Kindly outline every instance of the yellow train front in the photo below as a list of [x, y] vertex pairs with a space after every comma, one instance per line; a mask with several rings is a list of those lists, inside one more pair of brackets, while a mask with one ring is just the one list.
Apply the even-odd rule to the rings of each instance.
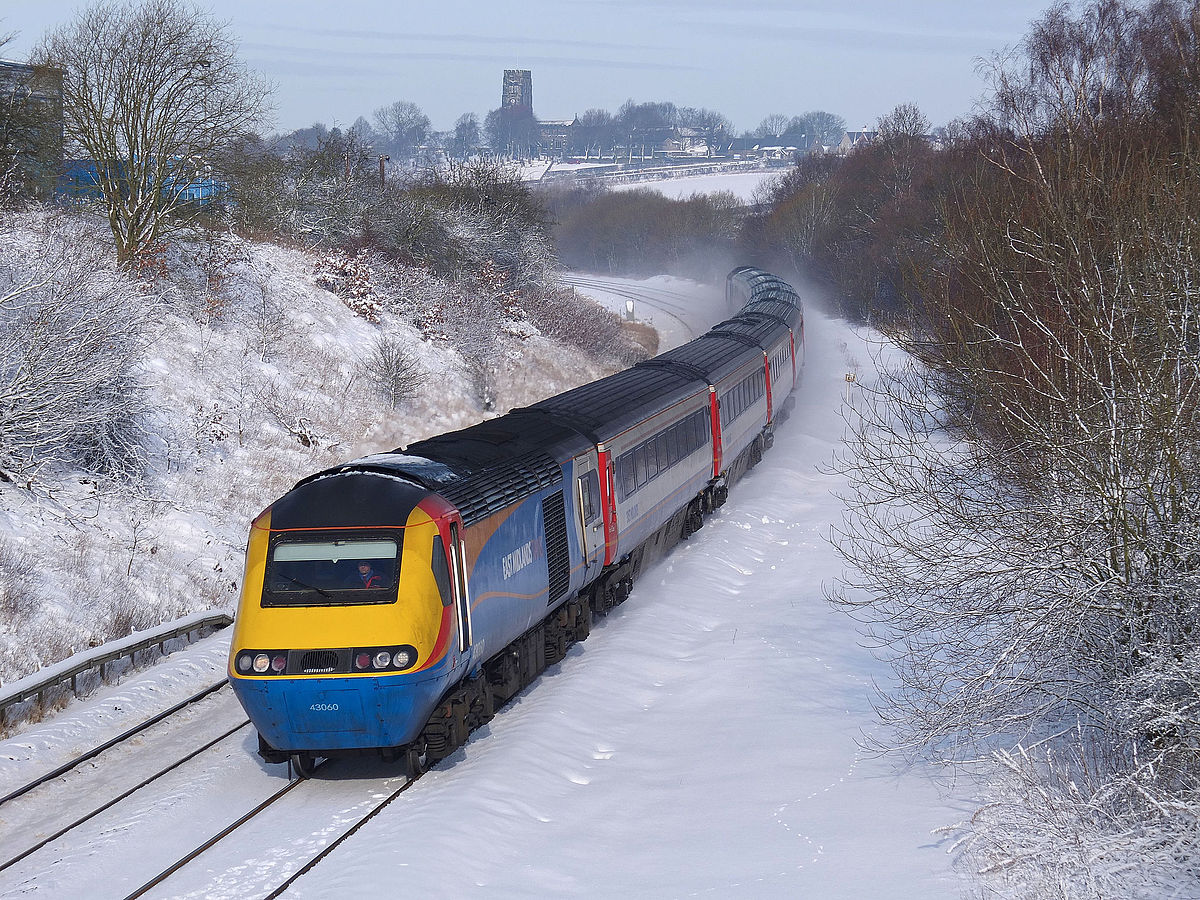
[[370, 470], [322, 473], [304, 481], [261, 514], [251, 526], [243, 591], [234, 631], [229, 670], [231, 684], [260, 735], [260, 753], [269, 761], [311, 762], [312, 756], [372, 748], [398, 748], [415, 740], [446, 687], [459, 679], [469, 660], [456, 636], [457, 612], [453, 601], [458, 530], [462, 527], [452, 506], [415, 482]]

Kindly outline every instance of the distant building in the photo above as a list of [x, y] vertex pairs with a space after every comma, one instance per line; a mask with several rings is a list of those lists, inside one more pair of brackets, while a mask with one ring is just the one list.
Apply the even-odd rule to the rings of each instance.
[[532, 71], [511, 69], [503, 72], [501, 112], [508, 115], [512, 124], [511, 151], [521, 155], [525, 153], [549, 156], [563, 156], [570, 143], [570, 133], [575, 124], [575, 120], [538, 120], [533, 113]]
[[569, 120], [537, 120], [539, 143], [540, 148], [543, 154], [560, 156], [564, 155], [570, 141], [570, 132], [575, 123], [574, 119]]
[[879, 132], [875, 131], [860, 130], [862, 131], [849, 131], [845, 132], [841, 141], [837, 146], [834, 151], [837, 155], [846, 155], [859, 145], [871, 143], [877, 138]]
[[504, 70], [501, 108], [525, 107], [532, 110], [533, 106], [532, 75], [531, 70], [513, 70]]
[[[170, 168], [179, 168], [179, 174], [169, 174], [161, 185], [160, 191], [166, 203], [188, 205], [199, 207], [206, 206], [218, 199], [228, 190], [228, 185], [214, 177], [205, 167], [180, 161]], [[58, 192], [61, 197], [78, 202], [95, 201], [103, 196], [100, 168], [94, 160], [81, 159], [66, 162], [58, 184]], [[129, 191], [125, 163], [116, 160], [108, 171], [115, 176], [123, 194]]]
[[36, 196], [47, 196], [53, 192], [57, 175], [62, 165], [63, 143], [62, 90], [62, 70], [0, 60], [0, 167], [14, 166], [21, 181], [18, 189]]

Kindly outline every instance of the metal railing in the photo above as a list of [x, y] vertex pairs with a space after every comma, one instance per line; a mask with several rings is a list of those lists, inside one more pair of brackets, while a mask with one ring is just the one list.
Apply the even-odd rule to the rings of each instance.
[[9, 708], [36, 698], [39, 707], [43, 707], [48, 693], [61, 688], [69, 681], [72, 694], [79, 697], [79, 676], [98, 669], [101, 682], [105, 681], [105, 665], [157, 646], [162, 654], [167, 641], [183, 637], [190, 641], [192, 635], [201, 632], [219, 630], [233, 623], [232, 617], [223, 612], [189, 616], [177, 621], [78, 653], [62, 661], [4, 687], [0, 687], [0, 727], [8, 727]]

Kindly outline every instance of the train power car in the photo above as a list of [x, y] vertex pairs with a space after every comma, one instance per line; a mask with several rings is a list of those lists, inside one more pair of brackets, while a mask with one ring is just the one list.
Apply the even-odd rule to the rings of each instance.
[[705, 514], [724, 502], [729, 486], [770, 447], [776, 423], [787, 413], [803, 362], [803, 309], [791, 286], [760, 270], [744, 267], [729, 273], [726, 296], [743, 309], [697, 339], [619, 373], [465, 429], [337, 466], [306, 478], [257, 517], [251, 525], [246, 567], [229, 662], [229, 680], [259, 734], [259, 753], [269, 762], [291, 761], [306, 776], [317, 758], [367, 752], [402, 761], [413, 776], [458, 748], [472, 730], [589, 632], [593, 618], [625, 599], [638, 573], [675, 542], [700, 528]]

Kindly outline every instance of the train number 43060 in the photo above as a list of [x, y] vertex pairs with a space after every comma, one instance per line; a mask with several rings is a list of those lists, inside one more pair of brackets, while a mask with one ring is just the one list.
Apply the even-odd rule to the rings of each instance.
[[310, 711], [316, 712], [338, 711], [339, 705], [335, 703], [314, 703], [309, 707]]

